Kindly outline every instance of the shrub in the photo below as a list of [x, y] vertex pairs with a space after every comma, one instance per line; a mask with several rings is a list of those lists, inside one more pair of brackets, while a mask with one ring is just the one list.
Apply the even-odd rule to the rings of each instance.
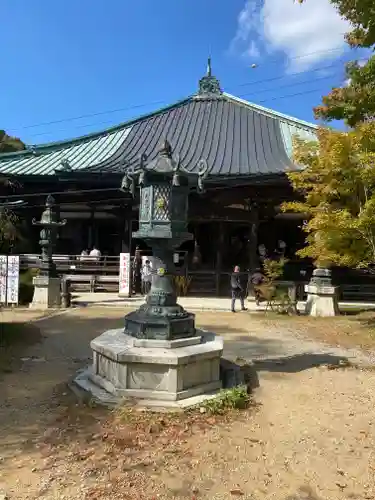
[[38, 269], [29, 269], [24, 272], [20, 274], [19, 287], [19, 303], [22, 305], [27, 305], [32, 301], [34, 292], [33, 277], [38, 275], [39, 271]]
[[249, 405], [251, 400], [246, 386], [244, 385], [240, 385], [229, 389], [222, 390], [215, 398], [206, 401], [201, 407], [205, 408], [209, 413], [216, 414], [224, 413], [226, 411], [236, 409], [246, 409]]
[[179, 275], [173, 277], [173, 279], [175, 286], [176, 292], [178, 296], [186, 296], [188, 292], [192, 278]]
[[287, 261], [284, 257], [280, 257], [282, 258], [276, 260], [270, 259], [266, 259], [263, 264], [264, 272], [266, 276], [271, 282], [276, 280], [282, 276], [284, 272], [284, 268]]

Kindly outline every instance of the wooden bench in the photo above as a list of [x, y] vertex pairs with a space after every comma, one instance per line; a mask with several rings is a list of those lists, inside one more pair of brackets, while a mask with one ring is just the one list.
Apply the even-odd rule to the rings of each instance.
[[[73, 284], [80, 285], [84, 284], [82, 285], [88, 284], [89, 286], [89, 291], [94, 293], [95, 289], [95, 279], [96, 279], [95, 275], [88, 275], [90, 274], [85, 275], [79, 274], [68, 274], [70, 275], [65, 275], [63, 276], [63, 280], [68, 281], [72, 286]], [[72, 288], [73, 290], [73, 285]]]
[[119, 282], [119, 275], [104, 275], [82, 274], [69, 274], [67, 275], [63, 275], [63, 280], [68, 281], [73, 289], [78, 286], [80, 289], [83, 287], [87, 288], [88, 286], [90, 292], [94, 292], [98, 289], [104, 289], [108, 288], [104, 285], [111, 285], [111, 289], [117, 287]]
[[95, 276], [94, 289], [95, 292], [97, 288], [102, 289], [107, 289], [109, 288], [105, 285], [110, 285], [111, 289], [116, 287], [117, 290], [118, 288], [119, 280], [119, 276], [117, 275], [98, 275], [100, 276]]

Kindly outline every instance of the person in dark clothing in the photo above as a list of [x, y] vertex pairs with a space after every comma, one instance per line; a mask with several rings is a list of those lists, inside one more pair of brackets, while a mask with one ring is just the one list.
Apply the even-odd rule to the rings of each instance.
[[261, 300], [261, 295], [259, 287], [266, 281], [266, 278], [263, 273], [262, 273], [260, 268], [257, 268], [251, 276], [250, 278], [250, 282], [253, 288], [256, 303], [258, 306]]
[[236, 299], [240, 299], [241, 310], [246, 310], [244, 303], [244, 297], [245, 291], [242, 285], [240, 277], [240, 270], [239, 266], [235, 266], [234, 271], [231, 275], [231, 281], [230, 279], [231, 289], [231, 311], [235, 313], [235, 305]]

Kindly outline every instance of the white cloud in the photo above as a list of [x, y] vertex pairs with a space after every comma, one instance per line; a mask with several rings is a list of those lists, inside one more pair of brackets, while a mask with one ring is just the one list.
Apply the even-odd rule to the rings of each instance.
[[251, 58], [264, 52], [283, 51], [288, 59], [288, 70], [294, 71], [305, 70], [323, 60], [337, 57], [344, 51], [346, 46], [343, 35], [349, 28], [349, 24], [339, 16], [329, 0], [307, 0], [301, 5], [293, 0], [248, 0], [238, 17], [237, 31], [231, 45], [231, 49]]

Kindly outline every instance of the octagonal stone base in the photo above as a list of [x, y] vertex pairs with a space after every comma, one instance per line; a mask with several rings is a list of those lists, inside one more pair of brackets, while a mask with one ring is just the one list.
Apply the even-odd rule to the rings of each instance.
[[141, 406], [173, 408], [192, 406], [213, 395], [221, 389], [220, 372], [220, 360], [223, 349], [223, 339], [209, 332], [197, 330], [197, 336], [189, 338], [166, 341], [158, 340], [137, 339], [125, 334], [122, 329], [107, 331], [91, 342], [93, 353], [93, 366], [76, 377], [75, 384], [106, 404], [120, 402], [127, 398], [133, 398], [139, 402]]

